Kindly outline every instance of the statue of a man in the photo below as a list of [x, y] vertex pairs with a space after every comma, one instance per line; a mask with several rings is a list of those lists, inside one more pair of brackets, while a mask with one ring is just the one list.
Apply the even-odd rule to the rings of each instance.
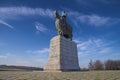
[[72, 40], [72, 27], [67, 23], [66, 18], [67, 15], [64, 10], [62, 13], [62, 16], [59, 15], [57, 11], [55, 11], [54, 14], [56, 19], [55, 23], [56, 25], [56, 29], [59, 35], [64, 36], [64, 37]]

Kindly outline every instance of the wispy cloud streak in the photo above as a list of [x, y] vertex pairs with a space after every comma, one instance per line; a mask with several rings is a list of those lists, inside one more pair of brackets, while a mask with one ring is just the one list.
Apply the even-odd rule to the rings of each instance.
[[[77, 44], [78, 51], [79, 57], [83, 57], [89, 56], [92, 55], [90, 56], [94, 55], [94, 57], [96, 53], [98, 55], [102, 54], [106, 54], [110, 52], [111, 52], [110, 42], [109, 44], [107, 43], [105, 43], [107, 42], [101, 39], [89, 39], [85, 41], [75, 40], [74, 40]], [[85, 56], [83, 56], [83, 55], [84, 55]]]
[[49, 53], [49, 48], [44, 48], [40, 50], [33, 51], [33, 53], [43, 54], [44, 53]]
[[87, 23], [94, 26], [102, 26], [108, 24], [110, 24], [108, 23], [112, 20], [111, 19], [107, 17], [103, 17], [96, 15], [82, 15], [77, 18], [83, 23]]
[[12, 29], [15, 28], [13, 26], [2, 20], [0, 20], [0, 24], [2, 24]]
[[18, 15], [26, 15], [24, 16], [33, 15], [45, 16], [52, 17], [53, 15], [53, 10], [49, 9], [37, 8], [23, 7], [0, 7], [0, 14], [5, 15], [13, 15], [11, 16]]
[[49, 52], [49, 48], [42, 48], [44, 49], [36, 50], [27, 50], [26, 53], [30, 53], [41, 54], [47, 53], [48, 54]]
[[115, 4], [119, 3], [119, 0], [113, 1], [115, 0], [77, 0], [78, 3], [82, 5], [86, 5], [84, 6], [88, 5], [86, 6], [92, 6], [96, 3], [109, 4]]
[[5, 55], [0, 55], [1, 60], [3, 58], [7, 58], [7, 56]]
[[114, 18], [103, 16], [98, 15], [93, 13], [94, 14], [83, 14], [79, 12], [75, 11], [68, 10], [68, 13], [70, 14], [68, 14], [70, 17], [75, 26], [77, 26], [81, 24], [83, 24], [97, 27], [104, 26], [108, 26], [109, 24], [109, 26], [120, 22], [120, 19], [118, 18]]
[[35, 25], [37, 32], [45, 32], [49, 30], [45, 27], [46, 26], [38, 22], [36, 22]]

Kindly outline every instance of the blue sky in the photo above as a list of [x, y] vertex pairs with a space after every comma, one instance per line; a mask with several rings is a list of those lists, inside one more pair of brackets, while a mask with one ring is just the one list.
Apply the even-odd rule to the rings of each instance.
[[72, 26], [73, 30], [73, 40], [77, 43], [79, 62], [80, 67], [87, 67], [90, 60], [90, 59], [95, 60], [100, 59], [98, 60], [104, 61], [108, 59], [112, 59], [116, 60], [120, 59], [120, 6], [120, 1], [118, 0], [63, 0], [65, 1], [59, 0], [53, 0], [55, 1], [49, 0], [0, 0], [0, 64], [17, 65], [32, 66], [39, 67], [43, 67], [46, 63], [48, 59], [49, 51], [50, 39], [58, 34], [55, 30], [55, 19], [53, 15], [53, 10], [58, 10], [61, 15], [62, 10], [67, 12], [67, 22]]

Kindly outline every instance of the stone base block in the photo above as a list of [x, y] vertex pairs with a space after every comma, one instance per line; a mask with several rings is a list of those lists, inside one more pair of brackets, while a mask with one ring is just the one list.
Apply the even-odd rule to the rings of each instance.
[[58, 35], [60, 36], [53, 37], [50, 42], [50, 52], [48, 61], [44, 68], [45, 71], [75, 71], [79, 70], [78, 58], [77, 51], [77, 47], [76, 43], [68, 39], [64, 38], [65, 37]]

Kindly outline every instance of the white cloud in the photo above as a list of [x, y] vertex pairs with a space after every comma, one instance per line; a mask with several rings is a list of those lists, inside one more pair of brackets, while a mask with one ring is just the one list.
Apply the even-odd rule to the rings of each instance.
[[93, 47], [96, 48], [97, 46], [97, 48], [101, 46], [98, 46], [103, 44], [103, 41], [99, 39], [90, 39], [86, 41], [80, 41], [77, 46], [79, 48], [82, 50], [84, 50], [88, 49], [92, 47], [93, 49]]
[[76, 39], [72, 40], [77, 43], [80, 43], [81, 41]]
[[81, 16], [77, 18], [83, 23], [87, 23], [94, 26], [102, 26], [108, 24], [109, 24], [110, 20], [111, 22], [110, 18], [106, 17], [102, 17], [97, 15], [81, 15]]
[[40, 23], [36, 22], [35, 25], [37, 31], [40, 32], [45, 32], [49, 30], [45, 27], [46, 26]]
[[43, 54], [44, 53], [49, 53], [49, 48], [44, 48], [40, 50], [33, 51], [33, 53]]
[[15, 28], [13, 26], [2, 20], [0, 20], [0, 24], [2, 24], [12, 29]]
[[78, 54], [79, 59], [83, 58], [87, 56], [89, 56], [89, 54], [88, 53], [84, 53], [79, 51]]
[[108, 4], [115, 4], [119, 1], [109, 0], [77, 0], [77, 2], [81, 5], [90, 6], [94, 6], [95, 3], [99, 3]]
[[[105, 53], [107, 53], [111, 52], [111, 47], [109, 45], [111, 44], [108, 44], [105, 40], [101, 39], [89, 39], [84, 41], [76, 40], [73, 41], [77, 41], [76, 44], [77, 42], [78, 54], [80, 58], [82, 57], [93, 56], [94, 55], [95, 56]], [[97, 54], [98, 55], [96, 55], [96, 54]]]
[[0, 55], [1, 60], [3, 58], [7, 58], [7, 56], [5, 55]]
[[52, 18], [53, 14], [53, 10], [49, 9], [37, 8], [23, 7], [0, 7], [0, 15], [1, 13], [0, 17], [2, 18], [5, 17], [6, 14], [7, 18], [13, 18], [9, 16], [21, 16], [19, 15], [24, 16], [33, 15], [46, 16]]
[[79, 12], [70, 10], [68, 10], [69, 15], [68, 13], [69, 17], [70, 15], [71, 20], [74, 24], [76, 26], [80, 26], [82, 24], [93, 26], [97, 27], [102, 26], [108, 26], [109, 24], [109, 26], [120, 22], [120, 19], [118, 18], [114, 18], [102, 16], [95, 14], [83, 14]]
[[49, 48], [42, 48], [44, 49], [36, 50], [27, 50], [26, 53], [31, 53], [40, 54], [49, 53]]
[[110, 49], [110, 47], [107, 47], [98, 52], [101, 53], [106, 53], [110, 52], [111, 47]]

